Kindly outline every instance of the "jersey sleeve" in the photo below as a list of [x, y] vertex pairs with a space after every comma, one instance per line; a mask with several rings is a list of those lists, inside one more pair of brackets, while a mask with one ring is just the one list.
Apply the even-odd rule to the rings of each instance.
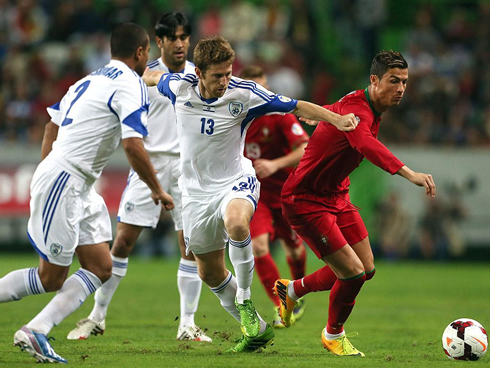
[[56, 103], [51, 106], [47, 107], [47, 111], [50, 116], [52, 122], [57, 125], [61, 127], [61, 120], [63, 116], [64, 107], [66, 104], [67, 99], [67, 95], [65, 95], [62, 99], [62, 100]]
[[109, 107], [119, 118], [121, 125], [122, 139], [131, 138], [135, 137], [140, 138], [144, 137], [148, 135], [147, 126], [147, 117], [149, 108], [148, 90], [146, 84], [139, 78], [130, 84], [128, 81], [123, 81], [124, 84], [111, 96], [108, 102]]
[[285, 114], [281, 119], [281, 128], [284, 135], [288, 142], [290, 150], [295, 150], [298, 146], [308, 141], [309, 140], [309, 136], [298, 121], [294, 115], [290, 114]]
[[351, 146], [359, 152], [364, 155], [364, 157], [377, 166], [393, 175], [404, 165], [396, 156], [373, 135], [370, 128], [373, 120], [372, 113], [363, 108], [359, 108], [357, 104], [348, 104], [342, 110], [342, 114], [353, 113], [360, 119], [359, 123], [356, 129], [350, 132], [346, 132], [345, 134]]
[[190, 74], [183, 76], [177, 73], [169, 74], [167, 73], [162, 76], [157, 86], [157, 90], [164, 96], [170, 99], [173, 105], [175, 105], [176, 97], [181, 84], [185, 81], [195, 80], [195, 76]]

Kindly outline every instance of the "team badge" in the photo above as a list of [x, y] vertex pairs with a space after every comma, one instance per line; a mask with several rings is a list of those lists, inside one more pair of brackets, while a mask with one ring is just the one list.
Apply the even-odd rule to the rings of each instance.
[[186, 248], [187, 248], [189, 244], [190, 238], [186, 236], [184, 236], [184, 241]]
[[63, 251], [63, 246], [59, 244], [55, 243], [52, 243], [50, 247], [50, 253], [55, 257], [57, 257], [60, 253], [61, 255], [62, 249]]
[[241, 102], [235, 101], [234, 102], [230, 102], [228, 106], [229, 107], [229, 111], [232, 116], [237, 117], [242, 113], [243, 109], [243, 105]]
[[288, 97], [282, 95], [278, 95], [279, 100], [284, 103], [287, 103], [292, 101], [292, 99]]
[[303, 130], [299, 123], [294, 123], [292, 126], [292, 133], [299, 136], [303, 134]]
[[126, 202], [125, 206], [125, 210], [127, 214], [128, 213], [132, 211], [133, 211], [134, 207], [134, 204], [131, 202]]
[[269, 129], [266, 127], [264, 127], [262, 131], [264, 136], [268, 136], [269, 134]]

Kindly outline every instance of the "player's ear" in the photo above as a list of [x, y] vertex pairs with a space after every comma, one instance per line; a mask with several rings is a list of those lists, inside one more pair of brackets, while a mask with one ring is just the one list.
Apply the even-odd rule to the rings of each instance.
[[202, 73], [200, 69], [196, 66], [195, 69], [195, 73], [197, 77], [201, 79], [202, 77]]
[[376, 86], [378, 85], [379, 81], [379, 79], [377, 75], [373, 74], [371, 74], [370, 77], [370, 83]]
[[163, 47], [163, 38], [161, 38], [157, 36], [155, 36], [155, 40], [157, 44], [158, 47], [161, 48]]

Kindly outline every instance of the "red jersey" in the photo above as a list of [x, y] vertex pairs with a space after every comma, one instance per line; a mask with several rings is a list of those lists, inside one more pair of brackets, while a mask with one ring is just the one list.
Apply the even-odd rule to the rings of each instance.
[[[290, 114], [281, 115], [275, 114], [258, 117], [254, 120], [250, 126], [246, 134], [245, 145], [245, 156], [252, 161], [260, 158], [270, 160], [287, 155], [303, 143], [308, 142], [309, 137], [300, 124], [294, 115]], [[274, 196], [277, 200], [277, 204], [280, 208], [280, 194], [284, 183], [294, 168], [285, 168], [280, 170], [268, 177], [260, 180], [261, 184], [261, 193], [265, 192]]]
[[357, 167], [365, 157], [374, 164], [391, 174], [395, 174], [404, 164], [391, 153], [377, 138], [381, 115], [374, 110], [367, 89], [352, 92], [333, 104], [324, 107], [340, 115], [352, 113], [360, 119], [357, 128], [350, 132], [342, 132], [332, 125], [324, 122], [320, 122], [311, 137], [301, 161], [284, 185], [282, 195], [286, 196], [294, 194], [308, 193], [319, 196], [328, 196], [348, 192], [350, 181], [348, 176]]

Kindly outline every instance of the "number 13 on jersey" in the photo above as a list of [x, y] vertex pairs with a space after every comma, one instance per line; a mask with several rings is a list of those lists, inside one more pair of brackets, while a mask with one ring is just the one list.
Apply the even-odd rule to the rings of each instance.
[[201, 134], [203, 134], [212, 135], [214, 132], [214, 120], [212, 119], [207, 119], [203, 117], [202, 119], [201, 117]]

